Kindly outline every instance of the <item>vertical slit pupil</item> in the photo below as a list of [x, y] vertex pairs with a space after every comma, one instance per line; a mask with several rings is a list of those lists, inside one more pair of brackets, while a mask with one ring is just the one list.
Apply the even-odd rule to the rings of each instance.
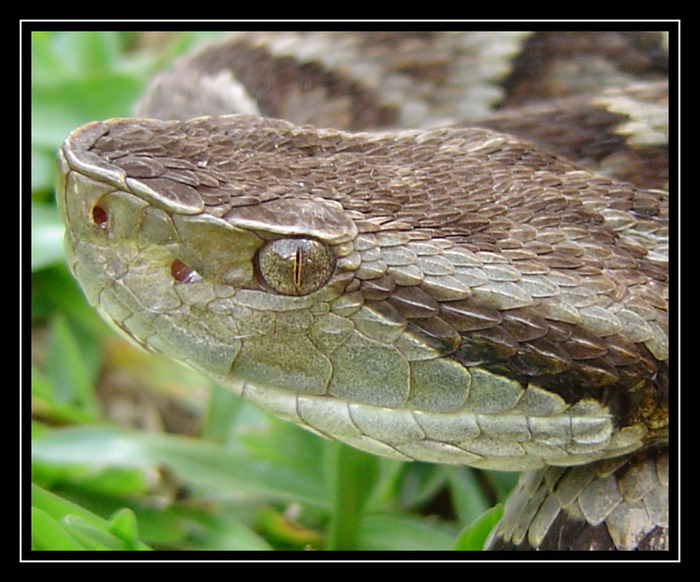
[[294, 283], [298, 288], [301, 284], [302, 276], [301, 272], [302, 266], [302, 248], [297, 248], [295, 253], [294, 272]]

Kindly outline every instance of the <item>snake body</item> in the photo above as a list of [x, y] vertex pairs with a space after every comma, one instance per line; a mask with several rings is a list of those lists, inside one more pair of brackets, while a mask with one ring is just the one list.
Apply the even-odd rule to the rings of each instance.
[[[59, 206], [64, 217], [69, 264], [91, 304], [130, 341], [188, 365], [271, 412], [319, 434], [383, 456], [526, 472], [489, 544], [492, 549], [668, 549], [668, 345], [667, 170], [638, 171], [663, 158], [665, 148], [657, 143], [663, 111], [663, 38], [648, 34], [623, 36], [595, 35], [445, 34], [263, 33], [234, 36], [191, 54], [154, 82], [135, 118], [93, 122], [71, 133], [60, 152]], [[577, 81], [588, 100], [560, 92], [555, 100], [528, 103], [519, 95], [543, 65]], [[621, 57], [607, 91], [601, 92], [600, 68], [582, 64], [592, 45]], [[602, 172], [620, 171], [627, 182], [595, 172], [560, 155], [598, 163]], [[630, 81], [630, 66], [650, 75], [644, 84], [619, 89], [621, 80]], [[580, 66], [573, 73], [559, 62], [570, 45], [570, 55]], [[611, 130], [606, 140], [584, 140], [591, 128]], [[289, 57], [292, 45], [305, 47], [306, 63]], [[523, 42], [538, 56], [531, 62], [517, 56]], [[489, 81], [483, 91], [471, 84], [474, 74]], [[590, 114], [592, 102], [608, 106], [604, 113]], [[551, 137], [549, 150], [537, 145]], [[365, 83], [348, 80], [352, 71]]]

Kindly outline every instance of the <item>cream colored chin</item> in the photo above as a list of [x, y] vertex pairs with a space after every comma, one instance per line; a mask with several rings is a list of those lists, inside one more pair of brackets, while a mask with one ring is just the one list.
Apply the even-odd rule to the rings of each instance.
[[474, 390], [473, 402], [455, 413], [440, 413], [382, 407], [350, 402], [323, 395], [299, 394], [267, 386], [259, 386], [236, 377], [219, 377], [207, 374], [215, 381], [278, 417], [295, 423], [325, 438], [337, 439], [360, 449], [383, 456], [408, 461], [414, 460], [451, 464], [464, 464], [481, 468], [511, 471], [530, 470], [548, 465], [563, 466], [578, 465], [631, 452], [641, 447], [646, 430], [641, 424], [615, 431], [608, 410], [593, 400], [583, 400], [571, 406], [565, 404], [560, 397], [533, 385], [524, 390], [518, 402], [508, 410], [493, 414], [484, 411], [494, 405], [479, 395], [485, 396], [504, 380], [484, 372], [484, 388]]

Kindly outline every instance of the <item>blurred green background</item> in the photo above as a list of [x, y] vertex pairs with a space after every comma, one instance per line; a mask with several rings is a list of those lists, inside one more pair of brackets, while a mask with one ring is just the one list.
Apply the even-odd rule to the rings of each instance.
[[54, 154], [69, 131], [88, 121], [127, 116], [149, 77], [179, 54], [216, 33], [80, 32], [33, 32], [31, 39], [31, 230], [31, 320], [32, 550], [479, 550], [500, 508], [488, 509], [505, 497], [518, 475], [382, 459], [315, 436], [287, 422], [279, 421], [182, 367], [134, 349], [111, 332], [86, 303], [63, 263], [62, 227], [53, 202]]

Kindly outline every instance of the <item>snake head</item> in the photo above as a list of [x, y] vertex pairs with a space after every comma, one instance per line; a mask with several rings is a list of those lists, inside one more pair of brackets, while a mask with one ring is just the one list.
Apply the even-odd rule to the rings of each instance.
[[[617, 209], [610, 184], [514, 138], [480, 129], [447, 129], [419, 132], [353, 134], [296, 126], [280, 120], [240, 115], [184, 121], [114, 120], [83, 126], [68, 137], [59, 155], [59, 206], [67, 226], [66, 241], [70, 266], [88, 298], [107, 321], [138, 346], [170, 356], [258, 404], [321, 435], [387, 456], [518, 470], [553, 464], [577, 464], [637, 449], [662, 423], [657, 374], [668, 354], [663, 324], [665, 275], [638, 244], [614, 242], [644, 232], [653, 248], [656, 229]], [[615, 196], [634, 197], [622, 186]]]

